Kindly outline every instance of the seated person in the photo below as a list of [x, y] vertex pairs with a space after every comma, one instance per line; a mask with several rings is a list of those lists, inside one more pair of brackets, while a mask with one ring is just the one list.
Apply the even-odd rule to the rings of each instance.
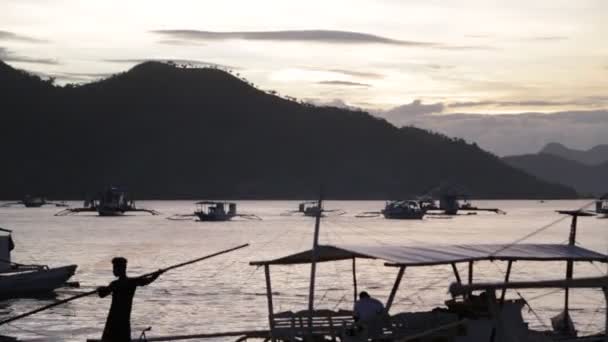
[[354, 306], [354, 319], [358, 330], [367, 330], [368, 336], [378, 335], [382, 333], [382, 320], [385, 316], [385, 312], [383, 304], [378, 300], [370, 296], [366, 291], [362, 291], [359, 295], [359, 299]]

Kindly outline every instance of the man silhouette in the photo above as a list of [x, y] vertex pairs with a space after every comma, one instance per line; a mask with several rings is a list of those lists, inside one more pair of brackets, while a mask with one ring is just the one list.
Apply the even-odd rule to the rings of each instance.
[[160, 270], [147, 276], [132, 278], [127, 277], [126, 273], [127, 263], [127, 259], [120, 257], [116, 257], [112, 259], [113, 269], [113, 273], [118, 279], [114, 280], [107, 287], [98, 287], [98, 295], [103, 298], [112, 293], [112, 300], [110, 310], [106, 322], [102, 337], [102, 341], [107, 342], [131, 342], [130, 318], [133, 298], [137, 286], [144, 286], [150, 284], [164, 271]]

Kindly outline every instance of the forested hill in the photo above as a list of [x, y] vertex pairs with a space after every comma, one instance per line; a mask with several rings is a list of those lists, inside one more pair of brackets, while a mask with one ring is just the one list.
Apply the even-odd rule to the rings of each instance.
[[311, 198], [317, 195], [319, 184], [323, 183], [327, 197], [349, 199], [386, 199], [418, 194], [445, 182], [465, 186], [475, 197], [504, 198], [570, 197], [576, 195], [570, 188], [545, 182], [507, 165], [493, 155], [465, 142], [411, 127], [399, 128], [363, 112], [302, 104], [265, 93], [229, 73], [215, 69], [180, 68], [172, 65], [148, 62], [104, 80], [78, 86], [57, 86], [0, 62], [0, 139], [3, 155], [0, 171], [0, 199], [19, 198], [25, 193], [44, 194], [53, 198], [81, 198], [111, 184], [124, 186], [139, 198]]
[[510, 165], [536, 176], [541, 179], [566, 185], [574, 188], [580, 194], [588, 196], [600, 196], [608, 192], [608, 185], [605, 178], [608, 174], [608, 160], [598, 165], [590, 165], [579, 162], [547, 153], [534, 154], [504, 157], [503, 160]]

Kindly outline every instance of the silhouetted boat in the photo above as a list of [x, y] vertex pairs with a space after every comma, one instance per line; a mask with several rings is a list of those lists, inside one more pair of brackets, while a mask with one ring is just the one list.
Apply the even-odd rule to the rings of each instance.
[[1, 207], [6, 207], [14, 205], [22, 205], [28, 208], [37, 208], [41, 207], [45, 205], [53, 205], [57, 207], [65, 207], [68, 205], [64, 202], [52, 202], [45, 199], [47, 198], [40, 196], [36, 196], [26, 195], [21, 201], [2, 204]]
[[75, 272], [77, 265], [71, 265], [52, 268], [45, 265], [28, 265], [12, 262], [10, 255], [11, 251], [14, 247], [10, 230], [0, 228], [0, 231], [7, 233], [0, 236], [0, 299], [37, 296], [48, 294], [57, 288], [62, 287]]
[[127, 212], [145, 212], [154, 215], [160, 214], [154, 210], [141, 208], [137, 208], [134, 201], [129, 199], [127, 192], [115, 186], [110, 186], [102, 193], [100, 193], [96, 199], [85, 200], [83, 207], [79, 208], [69, 208], [55, 214], [57, 216], [61, 216], [75, 214], [83, 212], [97, 212], [99, 216], [120, 216]]
[[195, 203], [198, 205], [198, 209], [193, 213], [198, 217], [200, 221], [226, 221], [230, 220], [237, 215], [237, 208], [236, 203], [232, 202], [204, 201]]
[[392, 201], [387, 201], [384, 208], [381, 212], [384, 217], [388, 219], [421, 219], [424, 217], [425, 213], [421, 208], [418, 202], [414, 200], [396, 200]]
[[323, 212], [323, 209], [319, 207], [317, 202], [315, 201], [306, 201], [308, 202], [303, 202], [299, 204], [298, 208], [298, 212], [302, 213], [305, 216], [316, 217], [319, 212], [319, 211]]
[[243, 214], [237, 213], [237, 206], [235, 202], [213, 201], [201, 201], [196, 203], [197, 209], [191, 214], [176, 214], [166, 218], [172, 220], [190, 220], [194, 217], [198, 217], [200, 221], [206, 222], [221, 221], [228, 221], [236, 217], [251, 220], [263, 220], [255, 214]]

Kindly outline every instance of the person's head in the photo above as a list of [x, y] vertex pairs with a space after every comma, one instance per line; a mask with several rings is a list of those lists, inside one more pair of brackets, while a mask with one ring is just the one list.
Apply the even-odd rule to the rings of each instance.
[[366, 291], [362, 291], [361, 293], [360, 291], [359, 298], [361, 299], [370, 298], [370, 296]]
[[122, 277], [126, 276], [127, 260], [126, 258], [122, 257], [116, 257], [112, 259], [113, 269], [113, 274], [117, 277]]

